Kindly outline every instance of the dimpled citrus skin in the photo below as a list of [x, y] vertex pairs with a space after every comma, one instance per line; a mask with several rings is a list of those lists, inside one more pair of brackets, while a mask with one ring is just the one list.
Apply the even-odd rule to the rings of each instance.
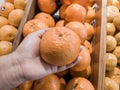
[[31, 90], [31, 89], [33, 85], [33, 81], [32, 80], [30, 81], [26, 81], [19, 85], [19, 90]]
[[0, 16], [0, 28], [5, 25], [8, 25], [8, 19], [2, 16]]
[[68, 23], [64, 26], [74, 31], [79, 37], [82, 42], [83, 44], [84, 42], [87, 38], [87, 34], [86, 29], [84, 25], [85, 24], [80, 23], [82, 22], [74, 21], [72, 21]]
[[55, 11], [57, 6], [55, 0], [37, 0], [38, 8], [39, 6], [40, 11], [47, 12], [45, 13], [51, 14]]
[[12, 43], [7, 41], [0, 41], [0, 56], [8, 54], [12, 51]]
[[10, 3], [14, 4], [14, 0], [5, 0], [6, 2], [10, 2]]
[[86, 22], [90, 23], [95, 17], [95, 11], [91, 6], [87, 6], [87, 11], [86, 18], [85, 22]]
[[28, 0], [14, 0], [14, 5], [16, 9], [20, 9], [25, 10]]
[[87, 40], [91, 40], [93, 37], [95, 33], [94, 27], [90, 24], [88, 23], [84, 23], [86, 29], [85, 29], [87, 33]]
[[72, 77], [80, 77], [89, 78], [89, 76], [90, 76], [92, 72], [91, 71], [91, 66], [89, 65], [85, 70], [81, 71], [74, 71], [71, 69], [70, 68], [70, 73]]
[[66, 86], [65, 90], [95, 90], [91, 82], [85, 78], [81, 77], [78, 77], [71, 79]]
[[65, 20], [60, 20], [56, 22], [56, 27], [64, 27], [65, 25]]
[[95, 0], [81, 0], [83, 1], [79, 0], [71, 0], [72, 3], [77, 3], [84, 6], [91, 6], [97, 1]]
[[61, 66], [66, 65], [71, 63], [76, 59], [79, 54], [79, 49], [81, 41], [80, 40], [78, 35], [71, 30], [67, 28], [63, 27], [55, 27], [53, 28], [52, 28], [45, 33], [42, 37], [40, 45], [40, 54], [44, 61], [45, 61], [50, 64]]
[[67, 4], [67, 5], [71, 4], [71, 0], [60, 0], [60, 3], [63, 4]]
[[93, 51], [92, 44], [87, 40], [85, 40], [83, 44], [88, 50], [91, 55]]
[[14, 9], [16, 10], [12, 10], [9, 15], [8, 18], [9, 24], [15, 26], [15, 27], [19, 27], [19, 26], [24, 14], [24, 10], [20, 9]]
[[44, 28], [48, 28], [48, 25], [46, 23], [42, 22], [41, 21], [36, 19], [31, 19], [33, 20], [28, 20], [30, 21], [26, 22], [23, 28], [23, 35], [24, 37], [33, 32]]
[[70, 5], [65, 9], [64, 14], [64, 19], [69, 22], [70, 21], [79, 21], [83, 23], [85, 22], [86, 14], [86, 9], [82, 6], [78, 4], [74, 3]]
[[2, 16], [8, 18], [9, 13], [13, 10], [14, 10], [14, 5], [12, 3], [6, 2], [1, 5], [0, 6], [0, 16]]
[[51, 74], [43, 78], [36, 81], [35, 82], [33, 88], [33, 90], [60, 90], [60, 82], [59, 78], [55, 75], [53, 74]]
[[0, 28], [0, 40], [3, 40], [13, 42], [16, 36], [17, 36], [17, 32], [18, 32], [17, 28], [14, 27], [10, 25], [4, 25], [4, 26]]
[[54, 27], [55, 25], [55, 21], [53, 17], [49, 14], [43, 12], [39, 12], [41, 13], [36, 14], [34, 18], [36, 19], [40, 19], [38, 20], [45, 23], [50, 27]]
[[59, 15], [61, 19], [64, 19], [65, 17], [65, 12], [66, 8], [70, 5], [64, 4], [60, 7], [59, 11]]
[[91, 61], [91, 57], [89, 52], [87, 48], [85, 46], [81, 46], [81, 49], [79, 55], [83, 58], [79, 61], [80, 62], [75, 65], [76, 66], [71, 67], [72, 70], [76, 71], [80, 71], [84, 70], [89, 66]]

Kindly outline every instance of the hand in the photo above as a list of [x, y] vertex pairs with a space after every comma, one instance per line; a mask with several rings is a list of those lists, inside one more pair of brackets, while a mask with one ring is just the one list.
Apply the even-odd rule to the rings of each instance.
[[16, 56], [19, 57], [18, 60], [19, 63], [22, 71], [22, 74], [25, 80], [32, 80], [39, 79], [49, 74], [55, 73], [61, 71], [62, 71], [69, 68], [73, 66], [79, 62], [79, 61], [81, 58], [82, 57], [78, 57], [75, 61], [76, 62], [74, 62], [69, 65], [65, 66], [57, 66], [48, 64], [41, 59], [40, 56], [39, 49], [40, 39], [42, 36], [48, 29], [42, 29], [44, 30], [40, 30], [33, 33], [27, 36], [18, 47], [15, 51]]

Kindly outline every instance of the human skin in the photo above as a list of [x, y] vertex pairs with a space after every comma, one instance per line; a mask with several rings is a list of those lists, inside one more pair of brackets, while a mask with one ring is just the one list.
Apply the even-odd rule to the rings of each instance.
[[69, 65], [63, 66], [56, 66], [48, 64], [41, 59], [40, 56], [39, 49], [40, 39], [42, 36], [48, 29], [42, 29], [44, 30], [39, 30], [31, 34], [24, 38], [24, 39], [15, 51], [10, 54], [2, 56], [0, 56], [0, 90], [9, 90], [13, 88], [18, 86], [19, 85], [23, 82], [27, 80], [34, 80], [42, 78], [47, 75], [58, 72], [65, 70], [77, 64], [81, 59], [80, 55], [74, 62]]

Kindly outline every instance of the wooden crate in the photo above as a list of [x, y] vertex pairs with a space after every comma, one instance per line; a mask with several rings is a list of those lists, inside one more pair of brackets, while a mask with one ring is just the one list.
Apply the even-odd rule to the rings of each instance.
[[[106, 45], [106, 5], [107, 1], [105, 0], [96, 0], [96, 6], [97, 4], [96, 12], [95, 25], [95, 33], [92, 43], [93, 41], [93, 45], [92, 62], [91, 64], [92, 68], [92, 74], [90, 78], [90, 80], [94, 86], [95, 88], [95, 90], [104, 90], [104, 85], [105, 69], [105, 61]], [[27, 21], [33, 18], [35, 14], [36, 10], [36, 0], [29, 0], [29, 1], [25, 10], [25, 14], [24, 17], [21, 22], [20, 25], [18, 34], [14, 41], [13, 46], [14, 47], [13, 50], [15, 50], [20, 43], [23, 37], [22, 36], [22, 30], [25, 23]]]
[[24, 16], [21, 21], [18, 29], [18, 33], [13, 43], [13, 52], [15, 50], [20, 43], [23, 38], [22, 33], [23, 27], [26, 22], [31, 19], [32, 19], [35, 14], [36, 4], [36, 0], [29, 0], [29, 1], [26, 6]]
[[96, 32], [93, 40], [93, 47], [92, 62], [92, 74], [90, 78], [90, 80], [93, 84], [95, 88], [95, 90], [104, 90], [104, 85], [105, 69], [105, 62], [106, 46], [106, 20], [107, 22], [106, 18], [107, 20], [106, 15], [107, 11], [106, 7], [107, 3], [107, 0], [96, 0], [97, 7], [96, 12], [96, 24], [95, 28]]

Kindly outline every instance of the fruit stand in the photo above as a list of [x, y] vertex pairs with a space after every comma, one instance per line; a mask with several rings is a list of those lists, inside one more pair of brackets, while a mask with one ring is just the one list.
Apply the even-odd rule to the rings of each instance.
[[[73, 90], [73, 88], [72, 89], [68, 87], [74, 85], [74, 83], [67, 83], [75, 77], [82, 77], [86, 79], [81, 79], [86, 82], [88, 82], [84, 80], [88, 80], [90, 83], [88, 87], [89, 89], [92, 90], [110, 90], [108, 89], [104, 89], [104, 85], [106, 66], [106, 57], [105, 59], [106, 51], [106, 36], [107, 14], [107, 1], [105, 0], [95, 0], [94, 4], [87, 4], [82, 3], [83, 5], [79, 6], [78, 4], [80, 0], [71, 0], [55, 0], [57, 1], [52, 0], [50, 1], [54, 1], [56, 4], [56, 9], [54, 10], [55, 7], [53, 6], [49, 8], [51, 9], [47, 11], [40, 7], [41, 2], [45, 2], [41, 0], [29, 0], [29, 3], [28, 1], [24, 10], [24, 14], [22, 17], [18, 27], [17, 26], [18, 31], [16, 37], [14, 38], [12, 51], [14, 51], [25, 37], [27, 35], [24, 30], [25, 26], [26, 23], [36, 17], [36, 18], [40, 18], [36, 16], [36, 15], [41, 12], [46, 13], [53, 17], [55, 22], [56, 26], [54, 24], [52, 27], [56, 27], [60, 25], [61, 25], [70, 29], [72, 28], [74, 31], [74, 28], [70, 26], [74, 25], [73, 23], [70, 23], [71, 21], [82, 22], [78, 25], [81, 25], [80, 27], [92, 25], [93, 26], [87, 27], [90, 28], [94, 28], [94, 31], [92, 32], [93, 29], [91, 29], [92, 34], [87, 33], [87, 34], [89, 37], [84, 37], [86, 34], [85, 34], [81, 31], [79, 32], [83, 34], [80, 34], [81, 42], [88, 41], [88, 43], [83, 43], [80, 45], [86, 46], [89, 52], [90, 60], [89, 59], [90, 63], [89, 68], [88, 67], [83, 70], [80, 71], [81, 74], [77, 74], [79, 73], [75, 71], [71, 71], [73, 70], [72, 68], [64, 72], [62, 72], [62, 77], [60, 72], [55, 74], [56, 76], [53, 75], [43, 78], [41, 81], [42, 83], [42, 80], [46, 80], [46, 84], [47, 83], [47, 77], [48, 79], [50, 78], [48, 77], [53, 78], [53, 76], [55, 80], [59, 80], [55, 78], [56, 78], [60, 77], [60, 80], [63, 85], [64, 85], [63, 89], [56, 89], [59, 90]], [[40, 87], [38, 83], [40, 82], [39, 80], [37, 81], [30, 81], [22, 83], [20, 86], [16, 87], [17, 90], [28, 90], [30, 89], [25, 89], [26, 87], [24, 86], [31, 85], [28, 87], [32, 87], [32, 89], [30, 90], [39, 90], [36, 88]], [[74, 4], [72, 7], [71, 3], [77, 3], [76, 7], [80, 7], [81, 12], [77, 12], [76, 11], [77, 15], [72, 12], [73, 16], [76, 15], [76, 18], [68, 18], [67, 15], [69, 16], [69, 13], [71, 9], [74, 11]], [[86, 16], [88, 13], [88, 17], [85, 18], [85, 20], [80, 18], [85, 14], [83, 14], [84, 10], [85, 10]], [[56, 24], [59, 20], [65, 20], [64, 23], [60, 24]], [[62, 10], [61, 7], [64, 8], [68, 8], [67, 9], [65, 12], [63, 8]], [[74, 90], [77, 90], [77, 85], [75, 88], [74, 86]], [[65, 81], [63, 80], [62, 82], [61, 77], [66, 80]], [[92, 14], [89, 12], [87, 11], [91, 10]], [[66, 4], [66, 6], [63, 6], [63, 4]], [[51, 25], [51, 24], [47, 26], [51, 27]], [[86, 8], [84, 9], [83, 7], [82, 9], [82, 6]], [[74, 24], [77, 25], [79, 24], [77, 23]], [[94, 87], [89, 87], [92, 85]], [[93, 14], [95, 11], [95, 15]], [[87, 55], [87, 59], [88, 61], [88, 57]], [[81, 82], [78, 83], [82, 83], [82, 80]], [[70, 5], [70, 9], [68, 7], [69, 7]], [[44, 28], [48, 27], [46, 26]], [[58, 86], [57, 86], [55, 87], [60, 87]], [[86, 89], [84, 90], [89, 90], [87, 89]], [[84, 34], [83, 36], [81, 35]], [[89, 43], [90, 45], [87, 44]], [[78, 68], [77, 66], [77, 68], [76, 71]], [[84, 0], [86, 1], [88, 0]], [[52, 10], [53, 8], [53, 12]], [[76, 19], [77, 17], [77, 21]], [[66, 84], [66, 88], [65, 86]]]
[[[93, 47], [93, 52], [91, 56], [92, 56], [91, 66], [92, 68], [92, 73], [90, 77], [89, 78], [90, 82], [91, 81], [95, 88], [95, 90], [103, 90], [104, 86], [105, 69], [105, 59], [106, 45], [105, 41], [106, 35], [106, 9], [105, 10], [106, 6], [106, 2], [105, 1], [101, 2], [101, 0], [97, 0], [96, 3], [97, 4], [93, 7], [96, 9], [95, 21], [93, 23], [96, 32], [95, 33], [94, 37], [92, 41]], [[22, 38], [22, 32], [24, 24], [25, 23], [29, 20], [33, 18], [34, 17], [37, 10], [36, 9], [37, 2], [34, 0], [30, 0], [32, 1], [29, 1], [27, 6], [26, 9], [27, 10], [23, 20], [21, 22], [19, 31], [19, 35], [17, 35], [17, 36], [13, 45], [15, 46], [13, 47], [17, 47], [19, 44]]]
[[[118, 90], [120, 89], [120, 76], [119, 57], [120, 54], [118, 54], [119, 52], [119, 19], [120, 21], [119, 17], [120, 17], [119, 11], [120, 7], [118, 6], [120, 6], [120, 2], [117, 0], [108, 0], [107, 3], [107, 20], [106, 35], [107, 35], [106, 38], [106, 61], [105, 65], [106, 64], [105, 83], [105, 90], [107, 90], [108, 86], [109, 87], [111, 88], [109, 89]], [[111, 14], [113, 15], [110, 15]]]

